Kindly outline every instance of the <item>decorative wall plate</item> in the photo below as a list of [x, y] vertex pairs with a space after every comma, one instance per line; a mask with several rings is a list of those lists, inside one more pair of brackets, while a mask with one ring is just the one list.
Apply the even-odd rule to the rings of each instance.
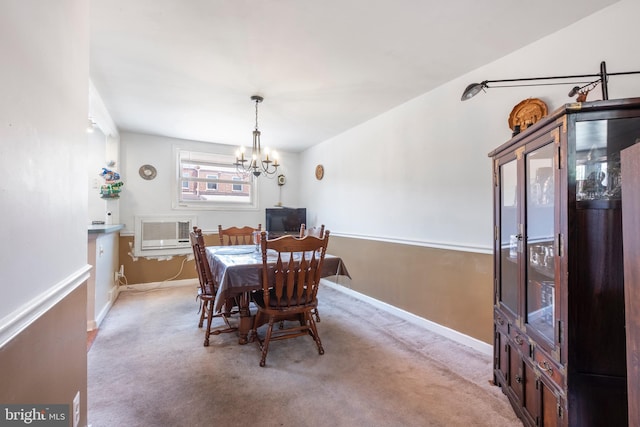
[[317, 164], [315, 171], [315, 175], [318, 180], [322, 180], [324, 176], [324, 169], [323, 165], [319, 164], [318, 166]]
[[139, 174], [142, 178], [146, 180], [150, 180], [154, 179], [157, 175], [157, 171], [155, 167], [147, 164], [142, 166], [139, 169]]
[[281, 174], [277, 176], [278, 181], [278, 185], [281, 186], [285, 184], [286, 183], [286, 179], [285, 175]]
[[521, 131], [536, 123], [538, 121], [543, 117], [547, 115], [547, 105], [542, 100], [535, 98], [530, 98], [522, 101], [514, 107], [509, 117], [508, 123], [511, 130], [514, 130], [515, 126], [520, 126]]

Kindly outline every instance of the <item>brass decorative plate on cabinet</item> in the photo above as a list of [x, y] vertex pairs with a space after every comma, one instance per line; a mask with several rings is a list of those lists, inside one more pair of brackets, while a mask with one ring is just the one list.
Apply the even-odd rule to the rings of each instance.
[[324, 176], [324, 167], [320, 164], [316, 166], [315, 173], [317, 180], [322, 180]]
[[521, 102], [514, 107], [508, 119], [510, 129], [514, 130], [515, 126], [520, 126], [520, 130], [523, 130], [539, 121], [543, 117], [547, 115], [547, 105], [542, 100], [535, 98], [529, 98]]

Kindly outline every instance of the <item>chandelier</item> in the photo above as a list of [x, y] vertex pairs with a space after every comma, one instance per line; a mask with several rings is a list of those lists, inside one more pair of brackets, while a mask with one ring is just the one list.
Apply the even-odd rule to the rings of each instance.
[[261, 133], [258, 128], [258, 104], [264, 100], [263, 96], [253, 95], [250, 99], [255, 102], [255, 128], [253, 131], [253, 142], [251, 156], [250, 160], [245, 157], [245, 151], [244, 147], [240, 147], [236, 152], [236, 160], [234, 164], [238, 173], [245, 175], [250, 173], [257, 177], [264, 173], [268, 177], [273, 177], [277, 172], [279, 166], [277, 153], [274, 151], [270, 153], [269, 149], [265, 147], [264, 152], [261, 147], [260, 138]]

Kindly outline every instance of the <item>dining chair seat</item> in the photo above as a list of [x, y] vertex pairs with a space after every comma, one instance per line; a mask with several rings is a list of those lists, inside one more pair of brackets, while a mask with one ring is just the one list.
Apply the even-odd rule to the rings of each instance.
[[[297, 296], [295, 292], [291, 297], [283, 296], [280, 303], [283, 307], [290, 306], [294, 306], [296, 309], [300, 306], [308, 306], [313, 308], [317, 308], [317, 298], [313, 299], [309, 299], [306, 290], [304, 290], [301, 296]], [[265, 302], [263, 293], [257, 292], [253, 295], [253, 300], [257, 305], [265, 307], [267, 305]], [[280, 307], [276, 298], [275, 289], [270, 289], [269, 307], [274, 308]]]

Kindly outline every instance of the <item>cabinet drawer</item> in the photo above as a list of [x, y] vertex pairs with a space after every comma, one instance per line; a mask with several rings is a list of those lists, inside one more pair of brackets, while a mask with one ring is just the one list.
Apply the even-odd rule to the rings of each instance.
[[531, 353], [530, 348], [531, 350], [529, 339], [526, 334], [522, 333], [522, 332], [515, 328], [511, 328], [510, 335], [510, 339], [513, 345], [513, 347], [517, 348], [521, 355], [526, 358], [531, 358]]
[[563, 390], [564, 369], [559, 365], [550, 357], [536, 347], [534, 351], [534, 364], [539, 371], [546, 377], [552, 381], [561, 390]]

